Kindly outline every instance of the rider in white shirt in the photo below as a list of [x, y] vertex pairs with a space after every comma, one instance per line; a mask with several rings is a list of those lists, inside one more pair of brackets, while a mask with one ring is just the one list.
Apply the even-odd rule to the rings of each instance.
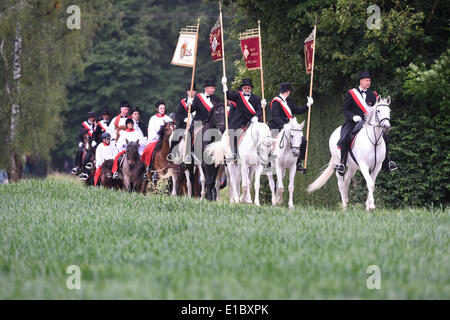
[[146, 140], [141, 131], [139, 129], [139, 131], [134, 129], [134, 123], [133, 119], [127, 119], [126, 122], [127, 129], [125, 130], [121, 130], [119, 133], [119, 137], [116, 143], [117, 148], [119, 152], [125, 150], [126, 148], [127, 142], [128, 140], [128, 143], [133, 141], [139, 143], [139, 155], [142, 155], [143, 151], [145, 148], [146, 144]]
[[95, 160], [96, 168], [100, 168], [102, 166], [103, 162], [107, 160], [114, 159], [118, 151], [114, 145], [110, 143], [111, 137], [109, 133], [105, 132], [101, 135], [102, 144], [101, 142], [98, 146], [97, 145]]
[[156, 141], [160, 138], [158, 134], [158, 133], [163, 125], [168, 122], [173, 122], [174, 120], [165, 114], [165, 102], [160, 100], [155, 105], [155, 109], [156, 107], [157, 114], [156, 114], [150, 118], [148, 126], [148, 142]]

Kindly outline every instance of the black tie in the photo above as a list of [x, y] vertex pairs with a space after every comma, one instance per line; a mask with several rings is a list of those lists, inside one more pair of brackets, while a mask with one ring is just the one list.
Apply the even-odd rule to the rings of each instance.
[[250, 97], [250, 94], [244, 94], [244, 96], [249, 97]]
[[361, 94], [366, 94], [366, 91], [363, 91], [362, 89]]
[[206, 98], [210, 99], [211, 96], [207, 95], [206, 94]]

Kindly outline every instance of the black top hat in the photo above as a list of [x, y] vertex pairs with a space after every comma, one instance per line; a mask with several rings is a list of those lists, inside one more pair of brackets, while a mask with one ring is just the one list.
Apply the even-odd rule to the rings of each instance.
[[[186, 87], [186, 91], [190, 91], [191, 89], [191, 83], [188, 83]], [[193, 90], [198, 91], [196, 87], [196, 82], [194, 82], [193, 86]]]
[[108, 109], [104, 109], [102, 113], [102, 117], [104, 115], [111, 115]]
[[283, 93], [288, 91], [291, 90], [291, 87], [289, 82], [285, 82], [280, 84], [280, 88], [279, 89], [280, 93]]
[[96, 116], [95, 112], [94, 112], [90, 111], [92, 112], [88, 112], [88, 117], [87, 115], [88, 119], [91, 118], [95, 118]]
[[133, 106], [131, 110], [131, 114], [135, 113], [133, 112], [137, 112], [141, 113], [141, 112], [139, 108], [140, 107], [134, 106]]
[[253, 88], [252, 80], [249, 78], [245, 78], [241, 80], [243, 81], [242, 82], [240, 86], [240, 87], [245, 86], [251, 86]]
[[370, 71], [364, 70], [366, 71], [362, 71], [359, 76], [359, 77], [358, 81], [359, 80], [366, 78], [371, 78], [371, 76], [369, 72]]
[[164, 104], [165, 106], [165, 102], [162, 100], [160, 100], [156, 102], [155, 105], [155, 109], [158, 109], [159, 105]]
[[121, 109], [123, 107], [128, 107], [129, 109], [130, 106], [128, 101], [124, 101], [123, 102], [122, 101], [120, 105]]
[[125, 122], [126, 127], [128, 124], [129, 123], [133, 123], [134, 125], [134, 123], [133, 119], [129, 118], [128, 117], [126, 121]]
[[206, 81], [205, 79], [204, 86], [204, 87], [208, 87], [211, 86], [215, 87], [216, 86], [215, 83], [214, 79], [207, 79]]

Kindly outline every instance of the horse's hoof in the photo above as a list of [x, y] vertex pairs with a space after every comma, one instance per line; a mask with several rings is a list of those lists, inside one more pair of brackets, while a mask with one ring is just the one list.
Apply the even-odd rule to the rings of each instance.
[[253, 203], [257, 206], [261, 206], [260, 202], [259, 201], [257, 202]]
[[288, 208], [289, 206], [289, 209], [293, 209], [294, 207], [294, 205], [293, 204], [289, 204]]

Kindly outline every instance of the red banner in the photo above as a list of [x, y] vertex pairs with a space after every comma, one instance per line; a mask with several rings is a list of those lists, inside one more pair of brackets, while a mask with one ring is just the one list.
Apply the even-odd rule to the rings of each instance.
[[311, 73], [312, 69], [313, 51], [315, 39], [314, 38], [313, 32], [311, 32], [311, 33], [305, 41], [304, 43], [305, 57], [305, 61], [306, 73], [309, 74]]
[[259, 53], [260, 55], [259, 44], [259, 37], [252, 37], [254, 38], [241, 39], [241, 48], [246, 64], [247, 69], [250, 70], [259, 69], [260, 67], [260, 58]]
[[211, 55], [212, 59], [214, 62], [222, 60], [223, 56], [222, 51], [222, 46], [221, 29], [220, 24], [217, 28], [215, 25], [211, 31], [209, 39]]

